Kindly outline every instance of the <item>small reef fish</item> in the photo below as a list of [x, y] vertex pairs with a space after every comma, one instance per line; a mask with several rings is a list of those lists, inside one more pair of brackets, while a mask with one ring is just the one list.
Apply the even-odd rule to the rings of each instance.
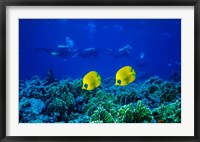
[[161, 119], [156, 122], [158, 123], [165, 123], [165, 121]]
[[136, 73], [132, 67], [130, 66], [125, 66], [123, 67], [119, 70], [118, 71], [116, 74], [116, 84], [114, 85], [120, 86], [124, 86], [129, 84], [135, 80], [136, 78]]
[[95, 71], [91, 71], [85, 75], [83, 79], [83, 84], [82, 89], [85, 90], [92, 90], [100, 86], [101, 84], [101, 78], [99, 74]]

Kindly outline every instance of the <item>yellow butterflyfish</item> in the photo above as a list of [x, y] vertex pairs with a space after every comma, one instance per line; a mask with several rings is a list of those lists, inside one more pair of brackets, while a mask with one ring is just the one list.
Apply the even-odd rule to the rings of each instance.
[[124, 86], [129, 84], [135, 80], [136, 78], [136, 73], [132, 67], [130, 66], [125, 66], [121, 68], [121, 70], [120, 68], [116, 74], [116, 81], [115, 85], [120, 86]]
[[83, 79], [83, 84], [82, 89], [87, 90], [92, 90], [100, 86], [101, 84], [101, 78], [99, 74], [95, 71], [91, 71], [85, 75]]

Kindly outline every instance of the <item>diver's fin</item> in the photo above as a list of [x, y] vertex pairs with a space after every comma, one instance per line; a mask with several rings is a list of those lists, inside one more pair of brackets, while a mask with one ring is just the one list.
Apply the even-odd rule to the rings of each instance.
[[114, 50], [112, 49], [107, 48], [106, 50], [107, 50], [110, 55], [115, 56], [116, 55]]
[[71, 52], [75, 52], [79, 50], [79, 48], [71, 50]]
[[60, 54], [57, 52], [51, 52], [51, 55], [54, 56], [58, 56]]
[[110, 51], [108, 52], [113, 52], [113, 49], [107, 48], [106, 50]]
[[80, 54], [78, 53], [72, 56], [72, 58], [74, 58], [78, 56]]
[[66, 48], [66, 46], [64, 45], [57, 45], [58, 48]]

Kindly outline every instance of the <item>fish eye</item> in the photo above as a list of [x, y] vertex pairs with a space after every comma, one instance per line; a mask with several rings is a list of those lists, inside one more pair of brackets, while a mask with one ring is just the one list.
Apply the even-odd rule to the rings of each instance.
[[121, 80], [119, 80], [116, 82], [120, 85], [121, 84]]
[[84, 84], [84, 86], [87, 90], [88, 85], [89, 84]]

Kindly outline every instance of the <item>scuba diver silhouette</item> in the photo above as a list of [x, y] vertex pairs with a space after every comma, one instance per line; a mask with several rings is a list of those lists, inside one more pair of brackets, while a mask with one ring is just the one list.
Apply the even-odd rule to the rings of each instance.
[[109, 54], [115, 57], [129, 56], [132, 49], [133, 48], [129, 45], [127, 45], [117, 50], [110, 49], [108, 48], [107, 50]]
[[81, 57], [85, 58], [90, 57], [96, 57], [99, 53], [97, 52], [99, 52], [97, 48], [92, 47], [90, 48], [86, 48], [82, 50], [79, 50], [78, 56], [79, 54], [80, 56]]
[[143, 52], [141, 52], [139, 58], [137, 58], [136, 63], [136, 64], [139, 68], [143, 68], [147, 66], [147, 61], [143, 58], [145, 57], [145, 53]]
[[[94, 47], [87, 48], [83, 49], [78, 48], [74, 49], [74, 44], [73, 40], [68, 37], [66, 37], [66, 44], [57, 45], [57, 49], [55, 50], [54, 50], [50, 48], [34, 48], [35, 51], [43, 51], [47, 53], [52, 56], [56, 56], [65, 58], [65, 59], [71, 56], [73, 58], [77, 57], [78, 56], [83, 57], [81, 58], [95, 57], [99, 55], [99, 49], [98, 49]], [[113, 56], [116, 57], [129, 56], [132, 49], [132, 47], [131, 46], [127, 44], [127, 45], [117, 50], [109, 49], [107, 49], [108, 53]]]
[[66, 45], [58, 45], [57, 48], [59, 49], [55, 50], [54, 50], [50, 48], [34, 48], [35, 51], [43, 51], [47, 53], [52, 56], [57, 56], [61, 57], [66, 58], [72, 55], [72, 58], [76, 56], [78, 49], [79, 48], [75, 49], [73, 48], [74, 44], [73, 40], [72, 40], [68, 37], [66, 37]]

